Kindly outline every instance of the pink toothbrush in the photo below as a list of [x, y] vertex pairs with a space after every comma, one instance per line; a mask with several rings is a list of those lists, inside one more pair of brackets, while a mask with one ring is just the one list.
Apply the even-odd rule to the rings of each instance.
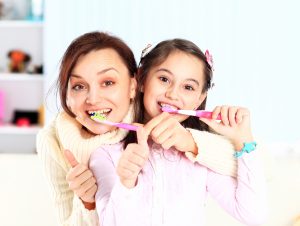
[[101, 123], [108, 125], [113, 126], [124, 129], [134, 131], [138, 130], [136, 129], [139, 127], [131, 124], [123, 123], [119, 123], [113, 122], [106, 120], [106, 118], [104, 116], [97, 113], [93, 113], [91, 116], [91, 120], [92, 118], [93, 120], [98, 122]]
[[[161, 107], [162, 111], [170, 113], [182, 114], [184, 115], [195, 116], [200, 118], [204, 118], [211, 119], [212, 115], [212, 112], [207, 111], [203, 110], [179, 110], [173, 109], [169, 107]], [[219, 114], [216, 119], [217, 120], [221, 120], [221, 115]]]

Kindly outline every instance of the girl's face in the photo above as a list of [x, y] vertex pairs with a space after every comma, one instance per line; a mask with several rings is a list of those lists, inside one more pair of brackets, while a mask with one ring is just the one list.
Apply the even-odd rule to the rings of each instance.
[[[205, 98], [207, 93], [202, 93], [204, 85], [204, 65], [199, 59], [192, 55], [179, 51], [175, 51], [169, 55], [165, 61], [159, 65], [152, 68], [147, 75], [142, 91], [144, 92], [145, 119], [147, 121], [158, 115], [162, 112], [160, 107], [167, 106], [176, 109], [186, 109], [190, 110], [197, 109]], [[184, 121], [189, 116], [179, 115], [173, 115], [180, 122]]]
[[68, 83], [67, 96], [67, 105], [76, 116], [77, 120], [91, 132], [95, 134], [103, 134], [113, 129], [112, 127], [98, 123], [90, 119], [90, 113], [97, 112], [103, 115], [109, 120], [115, 122], [121, 122], [129, 110], [130, 103], [130, 99], [135, 97], [135, 92], [136, 82], [134, 78], [131, 78], [127, 68], [116, 51], [112, 49], [103, 49], [101, 50], [93, 51], [79, 58], [72, 72]]

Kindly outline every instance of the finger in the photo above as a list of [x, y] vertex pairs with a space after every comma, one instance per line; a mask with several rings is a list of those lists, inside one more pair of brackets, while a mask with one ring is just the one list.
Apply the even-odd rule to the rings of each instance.
[[231, 126], [233, 127], [236, 126], [236, 119], [237, 107], [230, 107], [228, 110], [228, 117], [230, 125]]
[[85, 171], [77, 177], [77, 182], [81, 184], [83, 184], [91, 178], [93, 177], [93, 175], [91, 171], [89, 170], [87, 170]]
[[87, 202], [94, 202], [95, 200], [95, 195], [97, 191], [97, 187], [98, 189], [97, 185], [93, 185], [84, 195], [81, 199]]
[[148, 150], [148, 142], [147, 144], [149, 134], [145, 128], [143, 127], [139, 127], [137, 131], [137, 141], [139, 145], [141, 145], [146, 148], [146, 146]]
[[237, 121], [237, 123], [241, 123], [245, 117], [245, 119], [249, 118], [250, 114], [249, 110], [245, 108], [239, 108], [236, 115]]
[[83, 164], [79, 164], [73, 168], [70, 169], [66, 176], [66, 180], [68, 181], [72, 181], [80, 175], [85, 171], [87, 170], [87, 167]]
[[144, 128], [145, 128], [148, 134], [150, 134], [153, 129], [154, 128], [158, 125], [165, 120], [165, 118], [169, 117], [169, 113], [165, 112], [162, 112], [161, 114], [153, 118], [146, 124], [145, 124]]
[[212, 129], [215, 131], [217, 131], [217, 129], [220, 125], [218, 122], [212, 119], [200, 118], [200, 121], [204, 122], [206, 124]]
[[85, 181], [75, 193], [80, 197], [84, 196], [88, 190], [92, 188], [96, 183], [95, 179], [93, 178], [88, 179], [90, 180]]
[[151, 134], [152, 139], [157, 143], [161, 144], [166, 138], [170, 136], [167, 134], [172, 132], [171, 130], [173, 126], [174, 128], [174, 123], [178, 123], [179, 124], [177, 120], [176, 122], [173, 118], [167, 117], [169, 118], [166, 118], [154, 128], [153, 129], [150, 134]]
[[78, 162], [71, 151], [66, 149], [64, 152], [64, 154], [71, 166], [72, 167], [74, 167], [78, 165], [79, 164]]
[[167, 150], [171, 148], [176, 142], [173, 137], [172, 135], [171, 137], [170, 137], [164, 141], [161, 145], [163, 148], [163, 149]]
[[217, 106], [217, 108], [216, 106], [212, 112], [212, 119], [215, 120], [216, 120], [221, 111], [221, 107], [219, 106]]
[[221, 113], [222, 123], [227, 126], [228, 124], [229, 126], [228, 113], [228, 106], [222, 106], [221, 109]]

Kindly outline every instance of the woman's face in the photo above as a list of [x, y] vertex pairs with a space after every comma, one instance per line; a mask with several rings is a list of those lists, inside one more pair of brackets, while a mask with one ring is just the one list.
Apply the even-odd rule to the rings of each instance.
[[[199, 59], [192, 55], [179, 51], [175, 51], [169, 55], [165, 61], [159, 65], [152, 68], [149, 72], [142, 88], [144, 95], [145, 119], [148, 121], [162, 112], [161, 109], [164, 105], [175, 109], [189, 109], [187, 110], [197, 109], [205, 98], [207, 93], [202, 93], [204, 85], [204, 65]], [[184, 121], [189, 116], [179, 115], [173, 115], [180, 122]]]
[[89, 118], [93, 112], [97, 112], [106, 117], [106, 119], [114, 122], [118, 122], [122, 121], [128, 111], [130, 104], [130, 99], [134, 97], [136, 84], [135, 79], [130, 77], [129, 71], [116, 51], [112, 49], [101, 49], [89, 53], [80, 57], [71, 73], [67, 90], [67, 104], [69, 108], [76, 116], [77, 120], [91, 132], [95, 134], [103, 134], [113, 129], [113, 127], [98, 123]]

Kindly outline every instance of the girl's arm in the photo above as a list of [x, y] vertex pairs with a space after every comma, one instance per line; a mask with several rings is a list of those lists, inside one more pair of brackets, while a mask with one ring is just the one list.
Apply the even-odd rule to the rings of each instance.
[[[264, 173], [259, 157], [259, 144], [255, 150], [255, 146], [250, 123], [250, 113], [247, 109], [239, 107], [220, 106], [215, 108], [212, 116], [213, 120], [200, 119], [209, 125], [213, 130], [227, 137], [233, 143], [235, 150], [240, 151], [245, 147], [248, 152], [239, 152], [237, 160], [238, 164], [237, 178], [226, 177], [212, 172], [208, 172], [207, 190], [213, 195], [223, 208], [240, 221], [249, 225], [261, 225], [264, 221], [266, 217], [267, 208], [265, 180]], [[214, 119], [221, 113], [222, 121], [218, 124]]]
[[249, 225], [261, 225], [265, 222], [268, 208], [266, 194], [266, 187], [263, 169], [259, 157], [260, 157], [259, 148], [249, 154], [245, 154], [237, 160], [238, 164], [237, 178], [221, 175], [209, 170], [207, 182], [207, 189], [214, 199], [216, 199], [220, 206], [232, 216], [244, 224]]
[[69, 225], [76, 226], [86, 225], [91, 226], [99, 226], [96, 210], [92, 210], [90, 211], [85, 208], [81, 200], [76, 196], [74, 196], [74, 192], [69, 189], [69, 186], [66, 180], [66, 176], [69, 168], [64, 161], [63, 152], [60, 148], [55, 135], [55, 127], [49, 127], [44, 129], [38, 134], [37, 139], [37, 151], [40, 159], [41, 159], [48, 184], [50, 185], [50, 190], [54, 200], [55, 205], [55, 209], [59, 219], [60, 224], [65, 226]]
[[137, 183], [134, 187], [129, 189], [122, 184], [116, 170], [116, 167], [122, 153], [122, 144], [118, 144], [117, 146], [109, 145], [111, 146], [103, 146], [99, 149], [93, 152], [90, 159], [90, 169], [92, 170], [98, 185], [98, 190], [96, 194], [96, 208], [98, 213], [101, 226], [114, 226], [118, 225], [127, 226], [133, 226], [148, 225], [143, 221], [148, 218], [145, 217], [147, 206], [145, 203], [145, 196], [146, 192], [143, 192], [143, 183], [138, 182], [144, 179], [139, 176]]

